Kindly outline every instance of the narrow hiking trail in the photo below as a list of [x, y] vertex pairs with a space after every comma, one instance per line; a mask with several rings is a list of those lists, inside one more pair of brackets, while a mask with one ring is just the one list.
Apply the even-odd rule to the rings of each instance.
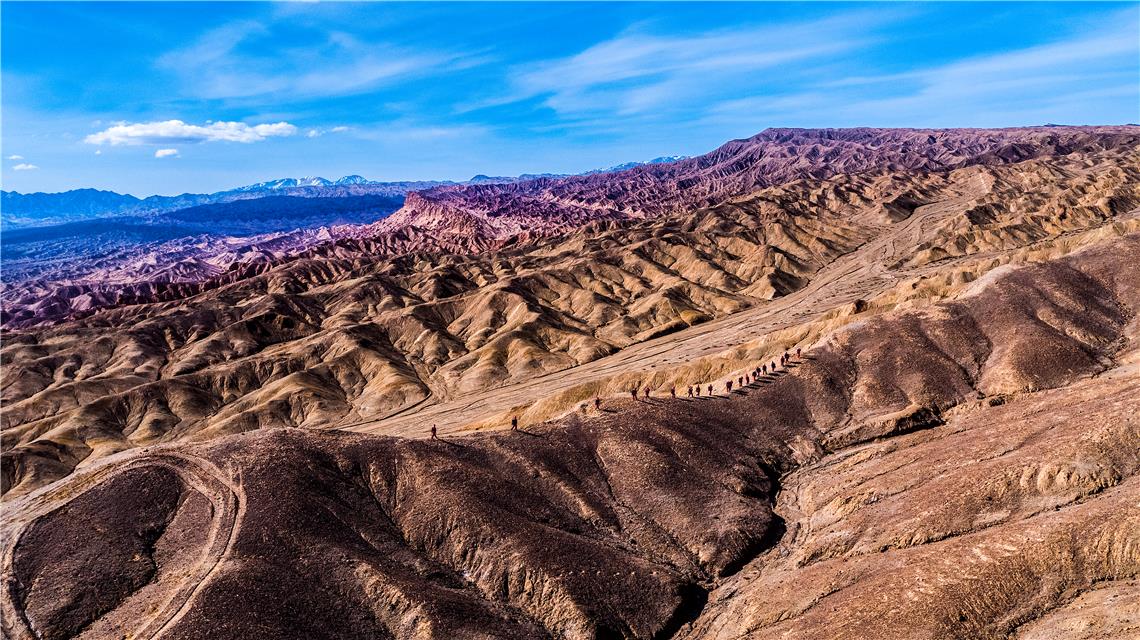
[[[951, 198], [919, 206], [906, 220], [874, 226], [871, 240], [825, 265], [802, 289], [742, 311], [642, 342], [588, 363], [521, 382], [465, 394], [445, 401], [433, 400], [431, 396], [382, 419], [330, 425], [333, 429], [408, 437], [427, 437], [426, 425], [437, 424], [441, 434], [464, 432], [472, 424], [545, 398], [553, 397], [568, 389], [623, 374], [657, 372], [713, 356], [767, 334], [812, 322], [840, 307], [884, 293], [905, 280], [946, 269], [947, 265], [986, 257], [984, 253], [946, 259], [913, 268], [891, 268], [909, 256], [924, 237], [924, 232], [955, 215], [990, 192], [993, 183], [981, 174], [965, 184], [962, 192]], [[1114, 218], [1084, 233], [1119, 222]]]

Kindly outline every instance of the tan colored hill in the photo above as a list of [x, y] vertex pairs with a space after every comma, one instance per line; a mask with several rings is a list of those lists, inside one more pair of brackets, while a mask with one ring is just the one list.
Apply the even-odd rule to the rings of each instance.
[[735, 358], [761, 357], [782, 345], [754, 344], [732, 358], [723, 353], [783, 328], [802, 328], [783, 337], [803, 344], [833, 325], [844, 304], [881, 297], [944, 298], [995, 266], [1064, 254], [1073, 248], [1135, 228], [1140, 192], [1140, 154], [1133, 147], [990, 167], [979, 165], [933, 174], [889, 173], [794, 181], [683, 215], [640, 221], [594, 223], [572, 234], [480, 255], [413, 254], [378, 259], [350, 244], [259, 271], [189, 297], [99, 311], [89, 317], [48, 328], [6, 333], [3, 348], [4, 489], [26, 490], [68, 474], [78, 463], [125, 449], [187, 438], [198, 439], [274, 426], [344, 427], [378, 433], [423, 434], [425, 419], [449, 429], [505, 422], [507, 412], [525, 411], [524, 423], [556, 416], [595, 394], [616, 395], [650, 376], [657, 387], [707, 380], [732, 370]]
[[732, 393], [697, 399], [605, 400], [601, 409], [521, 430], [428, 440], [296, 429], [261, 430], [203, 442], [161, 445], [102, 459], [72, 477], [6, 502], [2, 615], [7, 637], [433, 637], [437, 638], [544, 637], [838, 638], [863, 635], [871, 626], [879, 638], [1129, 637], [1138, 629], [1134, 605], [1140, 573], [1140, 416], [1140, 325], [1133, 311], [1140, 303], [1140, 236], [1133, 234], [1042, 264], [1006, 270], [976, 282], [956, 300], [882, 314], [840, 329], [783, 369]]

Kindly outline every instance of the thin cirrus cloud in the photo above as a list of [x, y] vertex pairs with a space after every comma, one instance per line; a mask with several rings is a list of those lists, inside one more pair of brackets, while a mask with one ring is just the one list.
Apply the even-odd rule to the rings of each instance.
[[1137, 19], [1135, 12], [1123, 12], [1100, 28], [1045, 44], [896, 73], [867, 76], [851, 76], [814, 85], [802, 91], [778, 97], [752, 97], [726, 101], [709, 109], [708, 122], [751, 121], [758, 116], [808, 126], [818, 121], [841, 126], [855, 121], [864, 124], [928, 126], [1005, 126], [1013, 124], [1043, 123], [1049, 119], [1065, 120], [1095, 114], [1094, 106], [1109, 98], [1140, 97], [1136, 82], [1140, 44], [1136, 39]]
[[27, 171], [36, 170], [40, 168], [36, 165], [28, 163], [21, 163], [13, 166], [12, 169], [15, 171]]
[[155, 151], [154, 157], [159, 159], [166, 158], [179, 157], [179, 153], [177, 149], [171, 148], [167, 148], [163, 149], [159, 149]]
[[274, 41], [274, 22], [233, 22], [208, 32], [192, 45], [166, 53], [157, 60], [157, 67], [180, 75], [185, 93], [208, 99], [251, 99], [261, 97], [276, 97], [294, 99], [356, 95], [406, 79], [428, 75], [444, 70], [455, 71], [483, 64], [488, 58], [479, 54], [419, 51], [365, 41], [343, 31], [310, 34], [310, 39], [294, 47], [258, 47], [264, 43]]
[[288, 137], [296, 134], [298, 128], [287, 122], [270, 123], [251, 125], [240, 122], [208, 122], [203, 125], [188, 124], [180, 120], [169, 120], [155, 122], [133, 123], [118, 123], [102, 131], [86, 136], [84, 141], [89, 144], [128, 145], [215, 142], [219, 141], [245, 143], [259, 142], [274, 137]]
[[20, 155], [11, 155], [7, 157], [7, 160], [12, 161], [20, 161], [24, 160], [24, 157]]
[[666, 110], [677, 112], [743, 87], [762, 87], [769, 78], [764, 75], [789, 64], [806, 63], [862, 47], [874, 39], [870, 32], [878, 25], [898, 18], [888, 12], [878, 15], [856, 13], [809, 22], [736, 28], [684, 35], [654, 33], [638, 24], [614, 38], [593, 45], [573, 55], [513, 69], [509, 77], [510, 92], [504, 96], [462, 107], [461, 112], [536, 98], [562, 117], [577, 118], [608, 114], [631, 117]]

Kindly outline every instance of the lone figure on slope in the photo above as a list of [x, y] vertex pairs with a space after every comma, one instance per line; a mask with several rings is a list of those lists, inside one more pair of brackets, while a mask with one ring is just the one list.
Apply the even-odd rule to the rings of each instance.
[[511, 429], [513, 430], [517, 430], [518, 428], [518, 420], [517, 416], [513, 416], [511, 422]]
[[430, 439], [432, 440], [436, 440], [437, 438], [437, 428], [435, 424], [433, 424], [431, 428], [430, 434]]

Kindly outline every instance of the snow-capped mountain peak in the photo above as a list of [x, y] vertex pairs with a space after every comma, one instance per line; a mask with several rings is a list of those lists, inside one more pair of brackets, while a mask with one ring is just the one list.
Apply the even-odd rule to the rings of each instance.
[[283, 178], [275, 180], [257, 183], [232, 190], [240, 192], [273, 191], [301, 187], [327, 187], [337, 185], [347, 185], [368, 184], [372, 182], [358, 175], [350, 175], [335, 181], [331, 181], [322, 177]]

